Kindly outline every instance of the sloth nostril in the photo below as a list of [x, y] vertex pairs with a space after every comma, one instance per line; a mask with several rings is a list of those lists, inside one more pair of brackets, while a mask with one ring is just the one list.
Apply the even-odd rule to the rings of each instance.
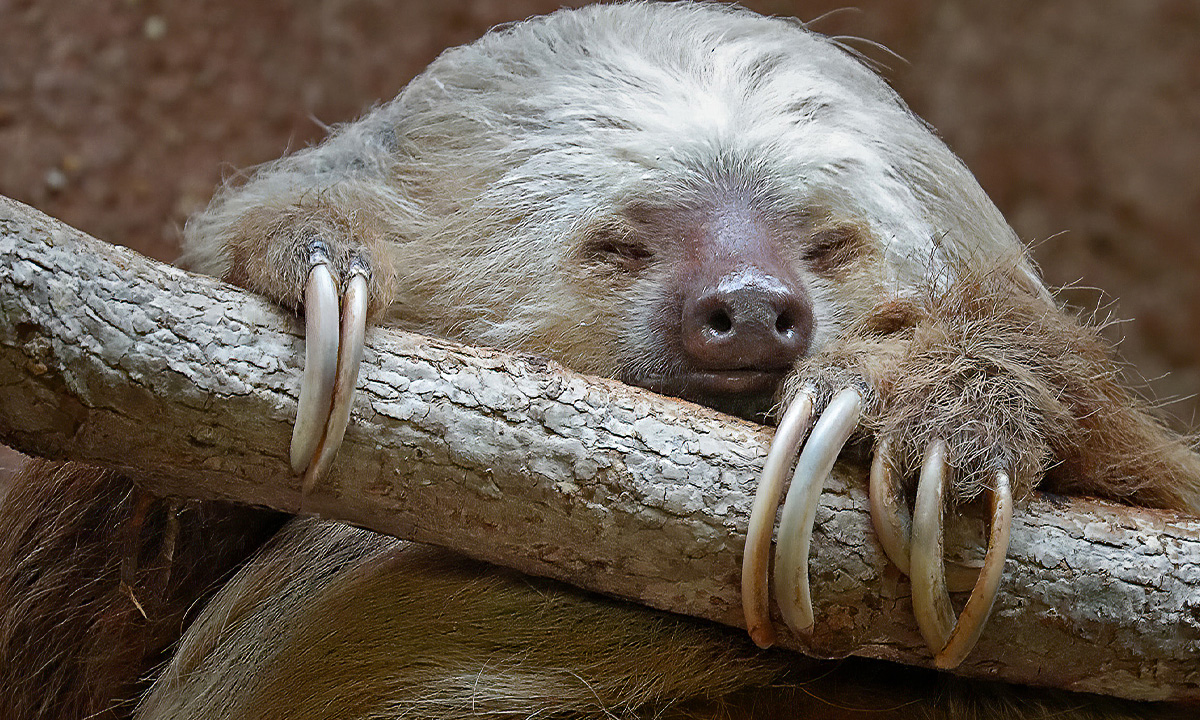
[[787, 336], [791, 335], [795, 329], [795, 323], [791, 311], [785, 310], [777, 318], [775, 324], [775, 329], [780, 335]]
[[733, 322], [727, 311], [723, 308], [719, 308], [709, 315], [707, 324], [709, 328], [719, 335], [723, 335], [729, 333], [733, 328]]

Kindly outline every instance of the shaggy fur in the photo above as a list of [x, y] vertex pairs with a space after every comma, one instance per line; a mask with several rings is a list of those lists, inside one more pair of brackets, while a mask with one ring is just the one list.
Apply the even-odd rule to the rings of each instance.
[[754, 648], [742, 634], [576, 591], [553, 582], [527, 578], [446, 553], [330, 523], [302, 519], [287, 526], [263, 553], [211, 603], [141, 709], [143, 717], [284, 720], [296, 718], [530, 718], [712, 720], [789, 717], [870, 720], [1049, 718], [1089, 719], [1155, 717], [1152, 709], [1081, 696], [1028, 690], [1018, 696], [991, 686], [863, 661], [828, 664]]
[[160, 500], [137, 490], [133, 483], [116, 475], [75, 464], [57, 464], [33, 460], [14, 477], [2, 507], [3, 531], [0, 535], [0, 702], [4, 717], [16, 720], [39, 718], [95, 718], [99, 720], [128, 717], [146, 683], [143, 672], [165, 661], [174, 642], [199, 608], [198, 600], [212, 594], [245, 557], [282, 525], [280, 514], [214, 502]]
[[1044, 300], [1013, 275], [1011, 263], [987, 267], [956, 265], [954, 281], [945, 288], [928, 287], [917, 297], [888, 299], [853, 322], [836, 345], [804, 362], [789, 383], [790, 393], [804, 387], [816, 390], [818, 405], [849, 384], [860, 388], [868, 406], [862, 426], [891, 447], [891, 464], [903, 478], [914, 481], [930, 438], [947, 440], [948, 463], [956, 472], [953, 503], [975, 499], [1000, 470], [1010, 475], [1017, 498], [1027, 497], [1036, 486], [1057, 493], [1090, 495], [1143, 506], [1180, 509], [1200, 515], [1200, 459], [1186, 440], [1170, 432], [1153, 415], [1147, 405], [1122, 384], [1112, 350], [1091, 327], [1066, 312], [1046, 312]]
[[[469, 342], [548, 355], [584, 372], [619, 376], [626, 365], [661, 357], [659, 324], [652, 314], [663, 304], [663, 269], [676, 257], [678, 239], [645, 226], [669, 227], [662, 215], [710, 205], [717, 193], [756, 207], [801, 258], [852, 228], [868, 242], [861, 248], [885, 259], [868, 276], [849, 281], [829, 273], [819, 253], [799, 268], [817, 311], [814, 350], [832, 343], [846, 323], [872, 306], [883, 288], [905, 292], [944, 270], [952, 249], [965, 243], [982, 257], [1013, 256], [1019, 241], [964, 166], [876, 75], [827, 40], [786, 19], [768, 19], [721, 4], [633, 4], [589, 7], [501, 29], [468, 46], [448, 50], [396, 98], [336, 132], [324, 143], [262, 167], [247, 183], [226, 189], [186, 227], [185, 266], [230, 279], [294, 306], [308, 270], [307, 241], [318, 228], [333, 248], [335, 274], [344, 274], [350, 257], [366, 256], [376, 276], [372, 307], [387, 307], [386, 323]], [[641, 273], [616, 273], [578, 260], [592, 237], [614, 231], [645, 245], [652, 259]], [[1027, 260], [1016, 254], [1023, 273], [1033, 275]]]
[[[1046, 475], [1053, 488], [1200, 512], [1197, 459], [1183, 442], [1159, 426], [1117, 381], [1106, 349], [1093, 332], [1055, 308], [1013, 233], [963, 165], [879, 78], [832, 42], [793, 23], [719, 5], [632, 3], [567, 11], [496, 30], [474, 44], [447, 51], [397, 97], [319, 145], [263, 167], [187, 223], [185, 263], [293, 306], [300, 304], [313, 240], [326, 243], [339, 282], [356, 262], [369, 268], [372, 320], [426, 333], [552, 357], [577, 370], [664, 388], [690, 368], [681, 337], [679, 268], [698, 245], [688, 240], [733, 217], [784, 256], [813, 313], [807, 352], [776, 402], [808, 383], [827, 395], [850, 383], [868, 398], [865, 432], [891, 441], [899, 468], [909, 474], [929, 437], [946, 437], [958, 475], [953, 501], [973, 498], [997, 467], [1012, 471], [1024, 496]], [[295, 521], [248, 563], [191, 619], [210, 585], [239, 564], [273, 523], [211, 504], [174, 516], [170, 502], [135, 500], [129, 482], [81, 469], [38, 466], [2, 511], [8, 534], [0, 548], [0, 680], [8, 718], [127, 716], [149, 677], [158, 678], [140, 706], [143, 718], [732, 718], [736, 717], [1079, 718], [1167, 716], [1172, 710], [961, 682], [933, 674], [855, 663], [829, 668], [758, 651], [728, 631], [486, 568], [443, 553], [316, 521]], [[153, 666], [180, 632], [184, 634], [165, 669]], [[720, 406], [757, 412], [762, 397]]]

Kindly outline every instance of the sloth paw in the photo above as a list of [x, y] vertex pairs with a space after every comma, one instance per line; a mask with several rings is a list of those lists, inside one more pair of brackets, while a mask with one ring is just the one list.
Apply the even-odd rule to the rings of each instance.
[[[776, 600], [787, 624], [796, 632], [810, 633], [814, 621], [808, 579], [808, 556], [817, 503], [824, 484], [842, 448], [876, 403], [868, 384], [841, 378], [831, 398], [814, 383], [803, 386], [783, 412], [761, 476], [750, 520], [743, 563], [743, 604], [751, 639], [764, 648], [775, 641], [770, 620], [767, 570], [773, 524], [788, 470], [795, 459], [794, 475], [781, 512], [774, 576]], [[916, 494], [915, 513], [910, 513], [893, 469], [892, 444], [886, 440], [877, 441], [871, 473], [870, 502], [872, 519], [881, 543], [889, 557], [912, 580], [914, 615], [939, 668], [956, 667], [975, 644], [991, 610], [1007, 552], [1013, 502], [1008, 472], [997, 471], [987, 490], [991, 503], [991, 528], [983, 566], [977, 569], [945, 564], [943, 559], [944, 511], [953, 478], [947, 463], [947, 441], [933, 434], [927, 436]], [[972, 594], [956, 620], [948, 592], [970, 589]]]
[[[328, 246], [322, 240], [313, 240], [309, 245], [309, 269], [304, 291], [306, 345], [304, 370], [296, 419], [290, 449], [290, 459], [293, 472], [304, 474], [303, 491], [306, 495], [320, 476], [327, 470], [342, 441], [348, 422], [362, 356], [369, 299], [369, 268], [361, 259], [352, 260], [344, 277], [335, 280]], [[339, 299], [339, 284], [343, 290]]]

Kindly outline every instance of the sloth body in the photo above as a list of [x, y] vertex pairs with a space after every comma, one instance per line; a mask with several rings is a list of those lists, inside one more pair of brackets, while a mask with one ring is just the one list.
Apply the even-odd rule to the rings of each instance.
[[[630, 4], [565, 11], [496, 31], [471, 45], [446, 52], [397, 97], [320, 145], [266, 166], [188, 223], [185, 263], [295, 307], [303, 305], [315, 247], [343, 293], [355, 274], [366, 279], [368, 316], [376, 323], [553, 358], [576, 370], [615, 378], [756, 419], [805, 392], [819, 408], [847, 386], [860, 393], [863, 431], [889, 446], [896, 475], [910, 480], [931, 437], [944, 438], [954, 478], [949, 507], [989, 492], [997, 468], [1009, 473], [1018, 499], [1036, 485], [1200, 513], [1200, 466], [1184, 442], [1160, 428], [1116, 381], [1103, 343], [1055, 306], [1011, 230], [964, 166], [879, 78], [833, 43], [793, 23], [711, 5]], [[1034, 710], [1023, 699], [924, 677], [917, 681], [804, 680], [797, 659], [757, 651], [725, 631], [488, 568], [434, 550], [315, 520], [294, 520], [271, 539], [192, 621], [191, 601], [279, 523], [259, 516], [222, 521], [197, 511], [186, 516], [168, 565], [179, 569], [157, 589], [162, 613], [150, 630], [139, 630], [115, 583], [83, 598], [43, 591], [86, 619], [54, 626], [60, 638], [40, 660], [12, 651], [24, 618], [1, 624], [8, 662], [49, 692], [10, 690], [29, 718], [53, 708], [96, 713], [138, 689], [138, 669], [159, 660], [186, 616], [189, 628], [137, 711], [144, 718], [659, 717], [856, 717], [855, 706], [879, 717], [1019, 717]], [[109, 551], [92, 559], [98, 574], [118, 575], [121, 555], [157, 556], [153, 521], [121, 534], [137, 511], [122, 480], [39, 466], [19, 481], [29, 496], [51, 483], [70, 498], [93, 497], [52, 520], [22, 519], [43, 547], [78, 547], [89, 523], [109, 523]], [[129, 658], [88, 664], [65, 657], [73, 644], [97, 652], [114, 638], [141, 644]], [[1089, 709], [1085, 700], [1046, 698], [1059, 717], [1122, 717], [1123, 708]], [[17, 588], [10, 568], [0, 598], [28, 610], [36, 593]], [[101, 501], [122, 505], [110, 514], [84, 512]], [[10, 542], [4, 560], [11, 565], [23, 546]]]

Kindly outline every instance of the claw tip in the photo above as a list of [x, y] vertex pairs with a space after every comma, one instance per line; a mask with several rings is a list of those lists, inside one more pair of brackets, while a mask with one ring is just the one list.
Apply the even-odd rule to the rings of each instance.
[[769, 626], [756, 626], [748, 629], [748, 632], [753, 642], [761, 649], [769, 649], [774, 643], [776, 638], [773, 629]]
[[934, 665], [936, 669], [943, 670], [951, 670], [959, 666], [962, 662], [964, 658], [962, 657], [954, 657], [948, 656], [942, 653], [938, 653], [934, 659]]
[[298, 476], [303, 474], [310, 462], [310, 458], [301, 453], [296, 452], [294, 446], [290, 456], [290, 465], [294, 475]]

